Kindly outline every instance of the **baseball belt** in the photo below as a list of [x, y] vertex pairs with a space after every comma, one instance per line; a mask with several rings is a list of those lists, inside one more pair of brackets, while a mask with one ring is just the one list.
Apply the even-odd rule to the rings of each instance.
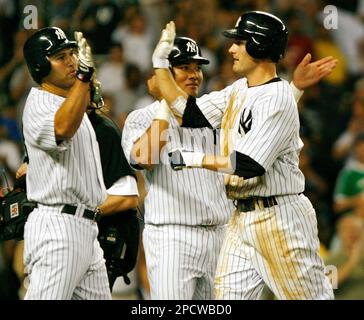
[[274, 206], [278, 204], [276, 199], [273, 195], [269, 197], [254, 197], [243, 199], [237, 199], [234, 201], [234, 205], [235, 205], [239, 212], [245, 212], [254, 211], [255, 209], [256, 204], [257, 204], [261, 207], [268, 208]]

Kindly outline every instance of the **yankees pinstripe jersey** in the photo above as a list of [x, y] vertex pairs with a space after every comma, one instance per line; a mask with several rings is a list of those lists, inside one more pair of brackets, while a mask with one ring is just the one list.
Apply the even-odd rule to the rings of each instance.
[[93, 128], [86, 114], [85, 114], [78, 130], [72, 138], [57, 145], [55, 136], [54, 123], [55, 114], [65, 98], [63, 98], [38, 88], [32, 88], [27, 99], [23, 115], [23, 129], [25, 142], [30, 160], [27, 175], [27, 195], [29, 200], [48, 205], [75, 204], [83, 204], [88, 208], [93, 209], [103, 202], [106, 197], [106, 191], [102, 174], [98, 146]]
[[[299, 152], [303, 145], [299, 135], [299, 120], [296, 103], [294, 99], [290, 85], [284, 80], [275, 81], [255, 87], [248, 87], [246, 77], [235, 82], [221, 91], [207, 94], [197, 99], [197, 104], [206, 118], [214, 128], [221, 127], [221, 149], [223, 154], [227, 155], [234, 151], [248, 156], [261, 165], [266, 171], [264, 175], [245, 180], [242, 188], [230, 189], [228, 196], [232, 198], [244, 198], [250, 196], [262, 196], [296, 194], [304, 191], [304, 176], [298, 167], [299, 157]], [[266, 132], [272, 133], [266, 136]]]
[[[207, 170], [194, 169], [177, 171], [172, 171], [168, 158], [168, 152], [175, 148], [182, 148], [211, 154], [217, 151], [213, 131], [208, 128], [200, 128], [196, 129], [180, 127], [176, 119], [172, 117], [168, 131], [168, 139], [166, 145], [161, 153], [161, 163], [156, 165], [151, 171], [143, 171], [146, 181], [147, 195], [145, 199], [145, 223], [154, 224], [178, 224], [191, 226], [202, 225], [218, 225], [227, 223], [233, 206], [222, 191], [224, 187], [223, 175]], [[130, 155], [133, 144], [148, 128], [151, 124], [159, 107], [159, 101], [151, 105], [131, 113], [127, 118], [123, 132], [122, 143], [126, 157], [130, 160]]]

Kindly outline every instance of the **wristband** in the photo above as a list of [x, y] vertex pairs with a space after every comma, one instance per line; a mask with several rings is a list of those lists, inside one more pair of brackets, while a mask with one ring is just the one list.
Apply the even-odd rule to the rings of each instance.
[[200, 152], [182, 152], [182, 155], [187, 167], [196, 168], [201, 168], [202, 166], [202, 164], [205, 154]]
[[186, 107], [187, 99], [182, 96], [178, 96], [174, 101], [171, 106], [171, 108], [178, 117], [182, 117], [184, 113]]
[[92, 67], [88, 67], [82, 66], [82, 67], [80, 66], [76, 73], [76, 78], [83, 82], [90, 82], [91, 79], [94, 71], [94, 68]]
[[154, 118], [156, 120], [163, 120], [169, 122], [171, 113], [169, 108], [165, 100], [163, 99], [160, 103], [159, 108]]
[[157, 69], [160, 68], [165, 69], [169, 68], [170, 64], [168, 59], [160, 58], [153, 57], [153, 61], [152, 59], [153, 64], [153, 68]]
[[290, 84], [292, 91], [292, 92], [294, 96], [296, 103], [298, 103], [298, 102], [302, 96], [304, 92], [305, 91], [298, 89], [294, 84], [292, 80]]

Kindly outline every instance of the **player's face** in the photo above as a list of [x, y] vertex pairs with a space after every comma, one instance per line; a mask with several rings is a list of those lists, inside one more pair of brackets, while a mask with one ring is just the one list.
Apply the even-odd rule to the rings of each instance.
[[200, 64], [196, 62], [191, 61], [191, 62], [173, 67], [174, 78], [178, 86], [185, 92], [189, 95], [195, 97], [198, 95], [199, 89], [203, 79], [203, 75]]
[[67, 89], [71, 88], [74, 83], [76, 79], [76, 73], [78, 61], [77, 54], [76, 56], [77, 50], [74, 48], [67, 48], [60, 51], [55, 54], [48, 57], [49, 61], [51, 64], [51, 70], [50, 74], [43, 79], [44, 81], [54, 85], [63, 89]]
[[232, 55], [233, 61], [233, 71], [238, 74], [244, 76], [248, 76], [256, 67], [256, 63], [252, 57], [247, 53], [246, 48], [246, 41], [242, 40], [235, 40], [235, 41], [229, 49], [229, 53]]

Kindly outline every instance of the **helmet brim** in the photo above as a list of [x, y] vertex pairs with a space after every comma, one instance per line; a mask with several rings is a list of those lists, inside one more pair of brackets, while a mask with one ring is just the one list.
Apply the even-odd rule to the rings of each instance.
[[199, 62], [197, 63], [206, 65], [210, 63], [210, 61], [209, 60], [199, 56], [192, 56], [187, 58], [181, 59], [170, 60], [171, 65], [174, 66], [183, 64], [193, 62]]
[[48, 55], [48, 56], [53, 55], [64, 49], [69, 48], [77, 48], [78, 46], [76, 41], [68, 41], [58, 47], [57, 49], [49, 52]]
[[236, 39], [247, 40], [247, 35], [245, 34], [238, 33], [238, 30], [234, 28], [235, 29], [229, 29], [222, 32], [223, 35], [228, 38]]

